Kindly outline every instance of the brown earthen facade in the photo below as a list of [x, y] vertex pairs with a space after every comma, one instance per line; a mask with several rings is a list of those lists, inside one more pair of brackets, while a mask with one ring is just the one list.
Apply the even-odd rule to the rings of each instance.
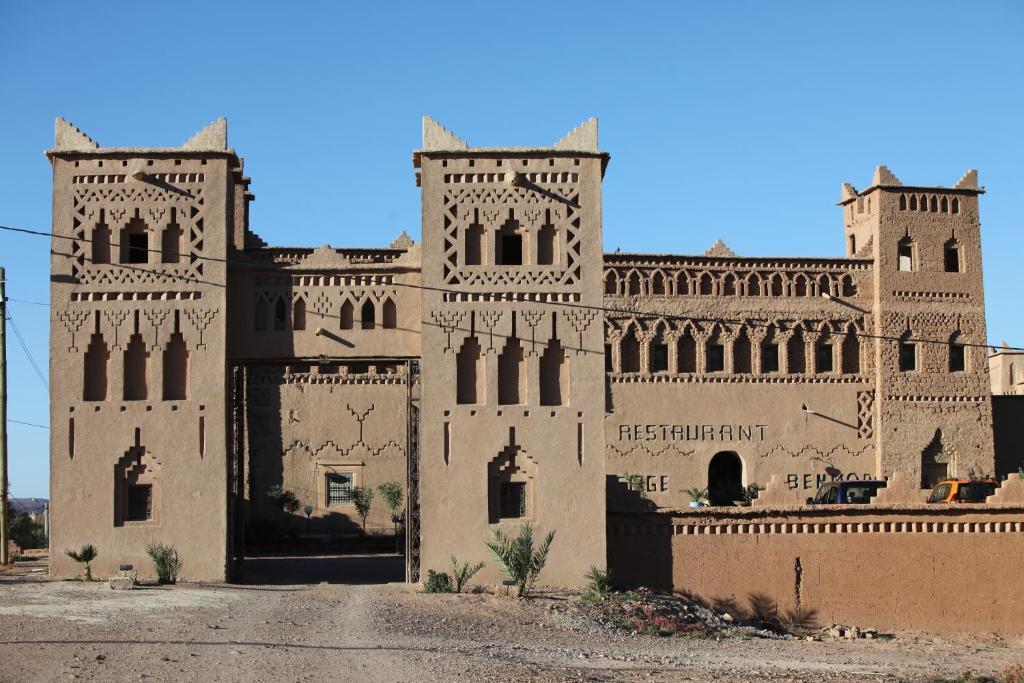
[[[146, 541], [170, 542], [185, 553], [189, 579], [236, 578], [247, 540], [293, 528], [320, 538], [357, 532], [352, 490], [397, 481], [404, 489], [411, 579], [456, 557], [481, 560], [491, 531], [529, 521], [558, 535], [544, 579], [552, 584], [576, 585], [590, 566], [606, 566], [606, 494], [629, 475], [658, 507], [685, 507], [689, 489], [707, 489], [713, 503], [732, 504], [749, 486], [780, 477], [787, 502], [800, 503], [825, 479], [902, 476], [925, 485], [943, 476], [993, 473], [992, 400], [986, 359], [977, 174], [971, 170], [951, 188], [907, 186], [881, 166], [867, 189], [842, 188], [843, 258], [740, 257], [718, 242], [703, 256], [603, 253], [600, 187], [609, 156], [598, 148], [596, 120], [587, 121], [550, 148], [476, 148], [428, 118], [413, 160], [422, 197], [422, 244], [401, 236], [386, 249], [268, 247], [248, 228], [249, 180], [220, 119], [178, 149], [103, 148], [62, 119], [50, 157], [54, 172], [51, 363], [52, 572], [63, 576], [76, 571], [61, 550], [89, 542], [101, 547], [100, 572], [127, 561], [144, 568]], [[378, 495], [365, 524], [370, 532], [391, 533], [394, 521]], [[290, 515], [268, 494], [291, 491], [301, 506]], [[499, 580], [497, 568], [488, 566], [484, 580]]]

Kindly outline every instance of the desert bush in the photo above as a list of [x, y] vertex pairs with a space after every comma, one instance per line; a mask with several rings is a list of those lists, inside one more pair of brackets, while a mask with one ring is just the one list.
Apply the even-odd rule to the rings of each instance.
[[589, 570], [585, 575], [587, 582], [587, 589], [585, 595], [591, 598], [602, 599], [607, 595], [610, 589], [611, 570], [602, 571], [591, 565]]
[[77, 562], [85, 565], [85, 581], [92, 581], [91, 564], [98, 556], [98, 550], [93, 544], [85, 544], [79, 551], [65, 550], [65, 554], [72, 559]]
[[146, 552], [152, 560], [158, 577], [158, 584], [175, 584], [182, 568], [183, 562], [178, 551], [172, 546], [151, 542], [146, 545]]
[[555, 535], [554, 531], [549, 532], [539, 546], [534, 550], [534, 530], [532, 524], [526, 523], [521, 526], [517, 538], [508, 537], [499, 529], [494, 529], [492, 541], [486, 544], [505, 573], [517, 585], [517, 596], [522, 597], [527, 594], [544, 566]]
[[451, 578], [446, 572], [437, 572], [433, 570], [428, 570], [428, 574], [427, 579], [424, 583], [424, 592], [429, 593], [449, 593], [453, 592]]
[[486, 565], [483, 561], [471, 566], [468, 562], [460, 564], [454, 555], [450, 555], [450, 559], [452, 564], [453, 571], [451, 575], [454, 581], [455, 592], [460, 593], [472, 577], [477, 573]]
[[300, 507], [300, 502], [296, 496], [292, 491], [283, 489], [280, 485], [273, 485], [267, 491], [267, 497], [271, 499], [274, 503], [284, 511], [290, 514], [294, 514]]
[[353, 487], [351, 491], [351, 497], [358, 515], [361, 519], [363, 531], [365, 532], [366, 528], [366, 521], [370, 511], [374, 493], [372, 489], [364, 487]]

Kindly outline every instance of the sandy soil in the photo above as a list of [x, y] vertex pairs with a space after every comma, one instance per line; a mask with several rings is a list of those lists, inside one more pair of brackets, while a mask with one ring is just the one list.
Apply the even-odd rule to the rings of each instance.
[[1024, 660], [1024, 641], [993, 638], [956, 639], [904, 633], [882, 641], [724, 639], [720, 641], [611, 634], [569, 609], [569, 595], [550, 595], [528, 600], [489, 595], [425, 595], [402, 584], [281, 586], [182, 585], [122, 592], [110, 590], [105, 584], [42, 580], [22, 573], [0, 575], [0, 681], [52, 680], [357, 681], [517, 680], [570, 681], [782, 680], [793, 681], [935, 680], [955, 677], [969, 670], [987, 675]]

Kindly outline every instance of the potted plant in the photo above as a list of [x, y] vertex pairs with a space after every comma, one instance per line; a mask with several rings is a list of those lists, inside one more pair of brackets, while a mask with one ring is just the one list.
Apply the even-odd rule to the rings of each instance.
[[695, 488], [685, 489], [682, 491], [691, 497], [691, 502], [689, 503], [689, 507], [694, 508], [698, 508], [706, 505], [707, 488]]

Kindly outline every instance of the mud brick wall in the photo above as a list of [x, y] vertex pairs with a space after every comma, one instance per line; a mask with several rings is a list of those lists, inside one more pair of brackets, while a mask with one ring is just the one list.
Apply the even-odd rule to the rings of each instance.
[[987, 504], [937, 509], [933, 506], [838, 506], [829, 510], [790, 508], [610, 515], [608, 532], [609, 563], [616, 584], [630, 586], [644, 585], [687, 593], [739, 617], [766, 616], [813, 626], [837, 623], [890, 630], [915, 630], [954, 633], [1024, 633], [1024, 599], [1019, 591], [1005, 589], [1024, 582], [1024, 507]]

